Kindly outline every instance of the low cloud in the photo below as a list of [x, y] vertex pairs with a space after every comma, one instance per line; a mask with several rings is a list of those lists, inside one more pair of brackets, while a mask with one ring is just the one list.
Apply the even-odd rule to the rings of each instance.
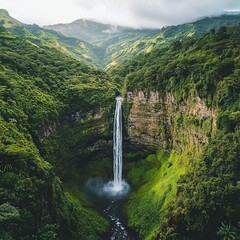
[[240, 6], [239, 1], [235, 0], [225, 0], [227, 1], [211, 0], [212, 1], [206, 0], [195, 1], [189, 0], [159, 0], [161, 1], [153, 0], [146, 1], [142, 0], [138, 0], [138, 2], [134, 2], [133, 8], [136, 18], [143, 21], [147, 20], [151, 21], [154, 26], [158, 26], [158, 24], [169, 25], [182, 23], [193, 20], [200, 17], [218, 14], [221, 14], [224, 10], [229, 9], [234, 9]]
[[240, 4], [239, 0], [202, 0], [198, 1], [188, 0], [49, 0], [1, 0], [0, 7], [9, 11], [12, 16], [26, 23], [36, 23], [40, 25], [57, 23], [62, 22], [70, 22], [80, 18], [90, 18], [105, 22], [136, 27], [160, 27], [168, 25], [178, 24], [194, 20], [200, 17], [219, 14], [226, 10], [240, 9]]

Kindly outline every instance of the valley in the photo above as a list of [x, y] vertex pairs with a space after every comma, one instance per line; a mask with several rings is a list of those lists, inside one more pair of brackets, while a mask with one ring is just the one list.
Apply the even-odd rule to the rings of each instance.
[[[10, 16], [6, 10], [0, 10], [0, 194], [0, 235], [3, 240], [22, 239], [53, 240], [58, 239], [89, 240], [112, 239], [111, 229], [114, 224], [130, 234], [128, 239], [153, 239], [198, 240], [239, 239], [240, 208], [239, 201], [240, 174], [240, 104], [240, 15], [228, 15], [204, 18], [191, 23], [154, 29], [136, 29], [80, 19], [72, 23], [44, 26], [23, 24]], [[120, 203], [120, 211], [111, 201], [107, 207], [94, 195], [86, 196], [86, 183], [91, 179], [113, 180], [113, 135], [115, 98], [122, 95], [123, 177], [132, 187], [127, 199]], [[229, 231], [234, 238], [227, 238]], [[115, 210], [120, 217], [115, 218]]]

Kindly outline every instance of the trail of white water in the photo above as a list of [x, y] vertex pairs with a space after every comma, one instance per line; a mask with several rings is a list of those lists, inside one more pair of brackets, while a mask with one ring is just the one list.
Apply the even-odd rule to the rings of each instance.
[[104, 206], [104, 210], [102, 209], [109, 220], [111, 228], [108, 235], [107, 239], [114, 240], [131, 240], [136, 238], [133, 235], [127, 228], [124, 224], [122, 212], [122, 206], [123, 202], [127, 197], [130, 190], [130, 186], [126, 181], [122, 179], [123, 153], [122, 144], [123, 146], [122, 131], [122, 97], [116, 97], [116, 106], [114, 118], [113, 141], [113, 155], [114, 159], [113, 164], [114, 179], [110, 181], [106, 182], [100, 179], [90, 179], [86, 184], [86, 193], [90, 199], [94, 202], [96, 206]]
[[122, 189], [122, 96], [121, 98], [120, 96], [116, 98], [116, 106], [114, 118], [113, 140], [113, 146], [114, 162], [113, 166], [114, 178], [114, 190], [117, 191], [121, 191]]

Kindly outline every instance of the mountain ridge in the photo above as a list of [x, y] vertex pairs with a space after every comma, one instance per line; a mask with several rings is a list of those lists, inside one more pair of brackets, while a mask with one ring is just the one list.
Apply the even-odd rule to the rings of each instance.
[[58, 33], [55, 31], [42, 28], [36, 24], [25, 24], [11, 17], [7, 10], [0, 9], [0, 27], [4, 27], [9, 31], [21, 38], [23, 38], [37, 45], [42, 46], [53, 48], [57, 49], [67, 55], [79, 60], [85, 61], [87, 63], [95, 67], [99, 68], [98, 58], [99, 51], [98, 47], [91, 44], [85, 41], [80, 40], [75, 38], [66, 36], [60, 32]]
[[21, 22], [17, 20], [16, 19], [11, 17], [8, 11], [4, 9], [0, 9], [0, 15], [1, 21], [3, 21], [4, 28], [5, 26], [6, 28], [12, 25], [16, 25], [21, 24]]
[[[46, 25], [42, 27], [45, 29], [51, 29], [65, 34], [66, 35], [77, 38], [82, 39], [89, 42], [93, 44], [96, 44], [99, 40], [99, 38], [104, 39], [104, 40], [108, 38], [107, 34], [109, 29], [110, 31], [114, 25], [112, 24], [107, 24], [86, 19], [78, 19], [70, 23], [63, 23], [51, 25]], [[122, 30], [123, 28], [124, 27], [118, 26], [117, 27], [117, 28]], [[114, 35], [114, 30], [113, 32], [109, 31], [109, 33], [113, 33]], [[74, 34], [70, 33], [74, 31]]]
[[94, 24], [94, 29], [97, 29], [97, 34], [91, 37], [92, 31], [88, 21], [77, 20], [72, 23], [57, 25], [44, 26], [46, 28], [50, 28], [54, 30], [62, 32], [64, 34], [89, 41], [93, 44], [103, 48], [105, 53], [103, 61], [103, 67], [108, 68], [123, 62], [127, 59], [137, 55], [140, 53], [146, 53], [157, 47], [165, 46], [175, 41], [178, 41], [184, 38], [191, 38], [197, 37], [209, 31], [214, 28], [216, 30], [223, 26], [227, 26], [238, 25], [240, 22], [240, 15], [225, 14], [220, 16], [210, 17], [206, 17], [196, 20], [196, 21], [183, 24], [164, 27], [160, 29], [139, 29], [120, 27], [120, 31], [108, 35], [103, 33], [103, 31], [108, 29], [114, 25], [100, 23], [99, 28], [97, 22], [90, 22]]
[[109, 24], [99, 23], [94, 20], [78, 19], [71, 23], [67, 24], [63, 23], [56, 25], [45, 26], [42, 28], [35, 24], [31, 25], [22, 23], [12, 18], [6, 10], [0, 10], [0, 26], [4, 26], [10, 31], [22, 38], [26, 38], [34, 43], [41, 44], [56, 48], [67, 55], [86, 62], [89, 64], [98, 68], [107, 69], [118, 65], [128, 59], [143, 53], [147, 53], [158, 47], [164, 47], [176, 41], [180, 41], [184, 38], [195, 38], [213, 29], [218, 29], [222, 26], [232, 25], [236, 25], [240, 23], [240, 15], [223, 15], [215, 17], [205, 17], [193, 22], [175, 26], [169, 26], [158, 29], [137, 29]]

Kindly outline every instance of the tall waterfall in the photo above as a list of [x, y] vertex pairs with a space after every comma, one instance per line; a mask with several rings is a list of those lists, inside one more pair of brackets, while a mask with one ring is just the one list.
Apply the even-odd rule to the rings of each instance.
[[114, 179], [107, 182], [102, 181], [98, 179], [99, 180], [95, 180], [89, 181], [86, 185], [88, 190], [93, 193], [101, 197], [106, 197], [113, 200], [119, 200], [125, 198], [128, 194], [130, 190], [130, 187], [126, 180], [122, 179], [123, 154], [122, 147], [123, 149], [122, 134], [122, 97], [120, 96], [116, 98], [116, 107], [114, 117], [113, 141], [113, 165]]
[[113, 147], [114, 161], [113, 165], [114, 179], [114, 189], [117, 191], [122, 189], [122, 96], [121, 98], [120, 96], [116, 98], [116, 106], [114, 118], [113, 140]]

